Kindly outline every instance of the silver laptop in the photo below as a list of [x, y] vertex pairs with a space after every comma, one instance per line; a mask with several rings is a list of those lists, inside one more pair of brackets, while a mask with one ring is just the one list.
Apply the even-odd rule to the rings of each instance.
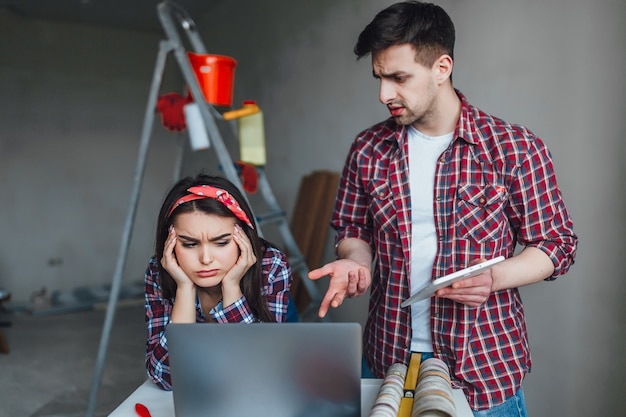
[[361, 417], [360, 382], [361, 374], [361, 326], [357, 323], [295, 323], [215, 324], [169, 324], [166, 329], [169, 351], [175, 413], [177, 417]]

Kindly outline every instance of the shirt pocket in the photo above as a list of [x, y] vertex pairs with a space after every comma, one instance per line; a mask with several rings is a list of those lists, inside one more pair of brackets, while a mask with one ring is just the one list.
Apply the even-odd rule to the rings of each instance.
[[369, 210], [373, 221], [373, 229], [382, 232], [388, 231], [395, 227], [397, 216], [392, 192], [391, 188], [387, 182], [383, 180], [372, 180], [369, 184], [371, 197]]
[[507, 200], [507, 192], [505, 187], [493, 184], [485, 185], [464, 184], [457, 189], [456, 214], [456, 233], [459, 237], [476, 241], [480, 243], [500, 238], [505, 227], [508, 222], [504, 210]]

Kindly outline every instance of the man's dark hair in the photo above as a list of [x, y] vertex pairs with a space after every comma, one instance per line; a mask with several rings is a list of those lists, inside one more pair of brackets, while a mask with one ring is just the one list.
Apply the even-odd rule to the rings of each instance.
[[455, 39], [455, 32], [454, 25], [448, 14], [439, 6], [434, 4], [415, 1], [407, 1], [394, 4], [379, 12], [360, 34], [357, 43], [354, 48], [354, 52], [359, 59], [373, 53], [395, 45], [410, 44], [416, 49], [416, 59], [421, 63], [427, 66], [431, 66], [437, 58], [444, 54], [448, 54], [454, 60], [453, 54]]

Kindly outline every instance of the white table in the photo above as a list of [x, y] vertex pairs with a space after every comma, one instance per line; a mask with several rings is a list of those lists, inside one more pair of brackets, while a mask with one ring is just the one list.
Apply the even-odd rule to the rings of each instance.
[[[141, 385], [112, 412], [108, 417], [137, 417], [135, 410], [135, 404], [140, 403], [148, 407], [152, 417], [174, 417], [174, 413], [173, 396], [171, 391], [164, 391], [148, 380]], [[362, 417], [367, 417], [375, 401], [382, 379], [361, 379], [361, 395]], [[457, 411], [457, 417], [474, 417], [461, 390], [453, 390], [453, 394]]]

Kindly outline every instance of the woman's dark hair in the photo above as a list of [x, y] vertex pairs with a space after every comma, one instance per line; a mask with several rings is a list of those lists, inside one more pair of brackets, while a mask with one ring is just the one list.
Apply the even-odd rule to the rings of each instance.
[[429, 67], [443, 54], [447, 54], [454, 60], [453, 54], [455, 39], [455, 32], [454, 25], [449, 16], [441, 7], [433, 4], [414, 1], [407, 1], [394, 4], [379, 12], [360, 34], [357, 43], [354, 48], [354, 52], [359, 59], [371, 53], [379, 51], [395, 45], [410, 44], [415, 48], [417, 61]]
[[[174, 300], [177, 286], [176, 282], [162, 266], [161, 261], [169, 231], [174, 219], [180, 214], [198, 211], [222, 217], [234, 218], [250, 241], [257, 261], [246, 273], [240, 283], [240, 287], [255, 317], [264, 322], [272, 322], [276, 320], [274, 316], [269, 310], [266, 299], [262, 294], [261, 289], [264, 282], [261, 264], [265, 250], [271, 244], [259, 237], [253, 213], [240, 190], [230, 181], [221, 177], [200, 174], [195, 177], [185, 177], [172, 186], [166, 195], [158, 216], [155, 244], [155, 257], [159, 267], [159, 282], [165, 299]], [[206, 198], [195, 200], [179, 205], [169, 214], [179, 198], [188, 195], [188, 188], [201, 185], [208, 185], [227, 191], [239, 204], [255, 228], [249, 227], [246, 223], [235, 216], [231, 210], [218, 200], [211, 198]]]

